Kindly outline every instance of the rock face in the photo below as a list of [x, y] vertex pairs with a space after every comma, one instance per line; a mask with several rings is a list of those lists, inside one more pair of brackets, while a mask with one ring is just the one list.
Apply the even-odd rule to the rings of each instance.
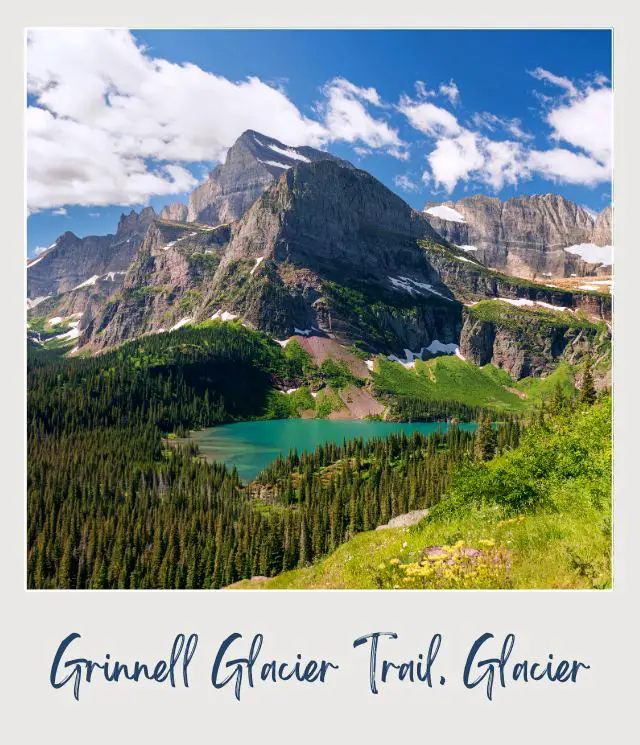
[[612, 245], [613, 241], [612, 236], [612, 208], [609, 206], [598, 214], [591, 239], [591, 242], [598, 246], [603, 246]]
[[[439, 279], [437, 272], [417, 243], [418, 239], [440, 240], [426, 219], [368, 174], [326, 159], [286, 169], [238, 222], [214, 229], [154, 223], [125, 280], [122, 299], [99, 317], [82, 340], [102, 348], [144, 332], [166, 329], [184, 318], [200, 321], [212, 317], [240, 317], [247, 323], [281, 338], [300, 332], [330, 334], [339, 340], [359, 341], [374, 350], [396, 352], [429, 344], [434, 338], [446, 343], [456, 340], [461, 326], [461, 306]], [[197, 268], [201, 259], [196, 254], [211, 251], [206, 273]], [[187, 291], [191, 300], [188, 308], [183, 304]]]
[[585, 261], [578, 255], [564, 250], [568, 247], [592, 243], [601, 246], [611, 245], [611, 209], [606, 210], [595, 220], [585, 209], [558, 195], [547, 194], [519, 197], [503, 202], [497, 198], [479, 195], [452, 202], [437, 203], [429, 202], [425, 205], [425, 213], [436, 231], [446, 239], [457, 246], [463, 246], [484, 264], [511, 275], [531, 278], [547, 276], [561, 277], [575, 274], [581, 276], [610, 272], [610, 267]]
[[290, 147], [274, 139], [248, 129], [228, 151], [225, 163], [216, 167], [209, 175], [208, 179], [190, 194], [187, 220], [215, 225], [231, 222], [240, 218], [265, 190], [288, 169], [304, 163], [330, 160], [350, 168], [350, 164], [322, 151], [309, 147]]
[[164, 206], [159, 214], [160, 219], [179, 222], [184, 222], [187, 220], [188, 212], [188, 208], [186, 204], [179, 202], [175, 202]]
[[141, 244], [145, 234], [155, 215], [153, 207], [146, 207], [139, 214], [132, 210], [129, 214], [122, 214], [115, 234], [79, 238], [71, 232], [67, 232], [60, 236], [46, 252], [27, 265], [27, 298], [39, 298], [66, 292], [93, 278], [105, 277], [110, 272], [125, 272]]
[[447, 286], [456, 299], [467, 305], [483, 300], [490, 299], [505, 298], [523, 302], [541, 303], [561, 309], [566, 308], [575, 311], [580, 311], [593, 320], [611, 320], [612, 308], [612, 299], [609, 294], [590, 291], [562, 289], [513, 277], [491, 269], [470, 258], [473, 254], [452, 247], [446, 248], [434, 243], [424, 242], [423, 246], [431, 264], [437, 271], [441, 282]]
[[[460, 338], [460, 353], [468, 360], [480, 366], [490, 363], [507, 371], [516, 380], [530, 376], [540, 376], [551, 372], [561, 359], [576, 364], [587, 352], [597, 358], [600, 344], [609, 338], [607, 329], [576, 318], [570, 311], [550, 312], [542, 307], [532, 308], [512, 308], [499, 300], [465, 309], [463, 326]], [[491, 306], [491, 312], [487, 314], [487, 306]]]
[[183, 224], [155, 221], [150, 227], [141, 246], [124, 279], [122, 289], [101, 306], [91, 319], [83, 319], [80, 344], [90, 342], [95, 348], [104, 348], [149, 332], [168, 331], [186, 319], [193, 320], [202, 301], [204, 288], [215, 272], [230, 236], [230, 229], [225, 226], [214, 229], [199, 226], [187, 227]]

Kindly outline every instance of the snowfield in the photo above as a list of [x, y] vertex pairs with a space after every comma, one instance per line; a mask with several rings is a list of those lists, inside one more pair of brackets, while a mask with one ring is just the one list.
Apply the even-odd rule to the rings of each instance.
[[292, 167], [290, 164], [285, 164], [281, 162], [269, 160], [263, 160], [258, 158], [257, 161], [263, 164], [282, 169], [288, 169]]
[[444, 220], [452, 222], [465, 223], [465, 218], [458, 211], [450, 207], [444, 205], [440, 205], [429, 208], [425, 211], [426, 213]]
[[584, 260], [591, 263], [601, 263], [605, 265], [613, 265], [613, 246], [597, 246], [591, 243], [572, 245], [563, 249], [567, 252], [579, 256]]
[[75, 290], [83, 287], [96, 285], [94, 284], [100, 279], [99, 275], [93, 275], [93, 276], [71, 289]]
[[311, 162], [309, 158], [299, 153], [294, 150], [290, 150], [281, 148], [273, 144], [266, 146], [271, 150], [290, 159], [297, 160], [308, 163]]
[[239, 317], [238, 316], [227, 311], [218, 310], [211, 316], [211, 320], [231, 321]]

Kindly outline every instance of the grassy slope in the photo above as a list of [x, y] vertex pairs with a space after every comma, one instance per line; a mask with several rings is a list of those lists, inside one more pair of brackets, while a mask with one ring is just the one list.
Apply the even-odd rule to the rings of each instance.
[[311, 566], [285, 573], [268, 580], [239, 582], [235, 587], [256, 589], [369, 588], [379, 587], [389, 562], [399, 559], [402, 563], [416, 561], [425, 547], [464, 541], [467, 546], [479, 547], [482, 540], [489, 540], [509, 551], [511, 564], [509, 588], [598, 588], [611, 586], [611, 410], [608, 398], [591, 407], [558, 416], [547, 425], [531, 427], [518, 448], [487, 463], [468, 468], [457, 474], [450, 491], [450, 496], [433, 509], [426, 520], [414, 527], [381, 530], [359, 534], [326, 558]]
[[423, 400], [452, 401], [472, 406], [480, 406], [503, 412], [525, 412], [544, 396], [550, 394], [557, 383], [567, 390], [573, 390], [573, 375], [569, 366], [562, 362], [552, 374], [544, 378], [527, 378], [515, 383], [507, 372], [492, 365], [478, 367], [455, 356], [442, 356], [424, 362], [417, 360], [414, 369], [408, 369], [396, 362], [392, 362], [383, 357], [376, 358], [373, 378], [376, 390], [383, 394], [415, 397]]

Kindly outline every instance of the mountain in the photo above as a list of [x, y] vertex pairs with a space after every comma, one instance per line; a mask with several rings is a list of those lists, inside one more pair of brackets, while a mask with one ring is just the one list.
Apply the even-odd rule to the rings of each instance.
[[163, 207], [159, 214], [160, 219], [180, 222], [184, 222], [187, 220], [188, 208], [184, 203], [178, 202], [174, 202]]
[[504, 201], [497, 198], [480, 195], [465, 198], [456, 202], [427, 202], [424, 210], [434, 229], [450, 242], [464, 249], [488, 266], [514, 276], [529, 277], [561, 277], [609, 274], [611, 269], [611, 207], [599, 214], [595, 221], [588, 211], [559, 195], [546, 194], [518, 197]]
[[433, 229], [425, 215], [412, 209], [368, 173], [326, 160], [288, 168], [237, 222], [217, 227], [155, 220], [126, 276], [121, 292], [114, 295], [84, 328], [80, 343], [99, 350], [151, 332], [163, 332], [211, 319], [236, 320], [283, 340], [294, 336], [304, 342], [323, 339], [351, 348], [354, 344], [371, 356], [380, 353], [410, 365], [412, 360], [458, 349], [462, 357], [483, 365], [490, 363], [507, 370], [514, 379], [548, 374], [562, 359], [575, 364], [587, 351], [605, 362], [609, 358], [607, 321], [611, 318], [611, 296], [602, 293], [554, 287], [499, 273], [470, 258], [474, 255], [445, 242]]
[[121, 298], [110, 302], [82, 339], [98, 347], [108, 346], [139, 334], [215, 317], [238, 318], [281, 339], [297, 333], [327, 335], [377, 351], [398, 352], [436, 339], [451, 344], [459, 332], [461, 308], [439, 277], [417, 240], [441, 241], [424, 215], [414, 210], [369, 174], [327, 159], [286, 169], [238, 222], [216, 228], [195, 223], [191, 225], [156, 221], [149, 231], [125, 279]]
[[79, 238], [69, 230], [59, 237], [49, 249], [27, 265], [27, 297], [33, 300], [67, 292], [86, 282], [94, 283], [99, 277], [105, 277], [110, 273], [126, 271], [141, 244], [145, 234], [156, 214], [152, 207], [146, 207], [139, 214], [132, 210], [129, 214], [122, 214], [115, 234]]
[[249, 130], [243, 133], [229, 150], [224, 164], [217, 166], [209, 175], [206, 181], [190, 194], [187, 220], [217, 225], [239, 219], [263, 192], [288, 169], [303, 163], [329, 160], [351, 169], [350, 164], [326, 152], [309, 147], [291, 147], [255, 131]]
[[595, 245], [600, 246], [612, 245], [612, 209], [610, 205], [598, 214], [591, 239], [591, 240]]

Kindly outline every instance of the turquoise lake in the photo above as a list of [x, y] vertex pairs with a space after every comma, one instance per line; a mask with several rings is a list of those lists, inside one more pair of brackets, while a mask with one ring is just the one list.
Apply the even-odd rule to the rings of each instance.
[[[446, 432], [448, 423], [400, 423], [362, 420], [351, 421], [303, 419], [286, 419], [282, 420], [255, 421], [230, 424], [194, 432], [190, 439], [198, 445], [202, 454], [207, 460], [224, 462], [230, 467], [235, 466], [241, 479], [249, 482], [267, 465], [279, 455], [285, 455], [295, 448], [300, 453], [314, 450], [317, 445], [329, 442], [342, 443], [344, 439], [385, 437], [395, 432], [411, 433], [417, 431], [427, 435], [437, 431]], [[474, 430], [475, 424], [460, 424], [461, 429]]]

